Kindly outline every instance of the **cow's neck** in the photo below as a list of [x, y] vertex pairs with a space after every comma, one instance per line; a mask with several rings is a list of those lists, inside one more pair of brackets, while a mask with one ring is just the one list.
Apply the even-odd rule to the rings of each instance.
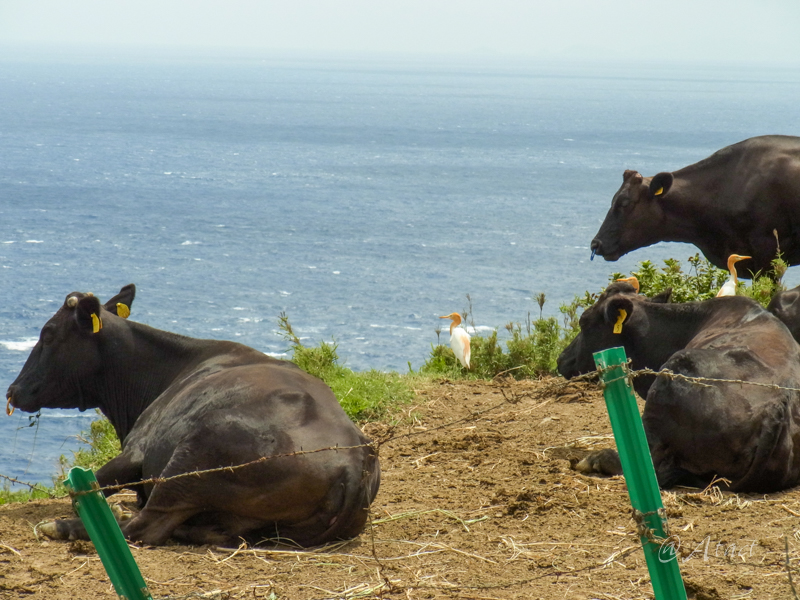
[[212, 346], [221, 342], [194, 339], [163, 331], [129, 321], [126, 325], [130, 334], [125, 336], [125, 343], [106, 352], [104, 362], [105, 366], [104, 375], [98, 385], [90, 386], [97, 396], [94, 402], [113, 425], [122, 444], [141, 413], [174, 382], [204, 359], [209, 353]]
[[726, 165], [718, 161], [712, 162], [702, 161], [674, 172], [674, 181], [668, 196], [664, 201], [669, 203], [665, 207], [665, 218], [661, 226], [663, 233], [663, 241], [690, 243], [696, 245], [711, 262], [723, 269], [728, 257], [733, 251], [726, 246], [726, 240], [737, 239], [738, 233], [729, 229], [731, 221], [722, 217], [736, 207], [708, 201], [719, 196], [719, 178], [723, 178]]
[[[647, 327], [643, 334], [632, 342], [629, 352], [632, 370], [650, 369], [657, 370], [676, 352], [686, 347], [708, 321], [712, 313], [706, 303], [690, 302], [679, 304], [666, 304], [646, 303]], [[644, 398], [654, 379], [651, 375], [634, 379], [634, 388]]]

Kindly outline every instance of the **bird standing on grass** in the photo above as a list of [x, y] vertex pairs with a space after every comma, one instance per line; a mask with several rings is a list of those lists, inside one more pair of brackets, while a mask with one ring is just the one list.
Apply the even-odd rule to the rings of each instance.
[[458, 327], [462, 320], [459, 314], [454, 312], [448, 315], [439, 317], [443, 319], [451, 319], [450, 334], [450, 345], [456, 357], [463, 367], [470, 369], [470, 335], [462, 328]]
[[735, 296], [738, 282], [737, 273], [735, 266], [736, 263], [742, 260], [752, 258], [749, 256], [743, 256], [736, 254], [731, 254], [728, 259], [728, 269], [731, 276], [729, 280], [723, 285], [715, 297], [730, 296]]
[[634, 289], [637, 294], [639, 293], [640, 285], [638, 280], [634, 275], [629, 277], [621, 278], [616, 279], [617, 282], [625, 282], [630, 284]]

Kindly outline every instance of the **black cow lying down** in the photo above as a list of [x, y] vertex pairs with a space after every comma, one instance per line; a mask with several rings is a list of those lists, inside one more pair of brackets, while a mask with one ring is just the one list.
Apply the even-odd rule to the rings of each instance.
[[779, 292], [772, 298], [767, 308], [767, 310], [775, 315], [778, 319], [784, 323], [797, 341], [800, 342], [800, 285], [792, 289]]
[[[141, 512], [120, 524], [126, 538], [152, 545], [162, 544], [170, 537], [193, 544], [238, 545], [242, 539], [252, 543], [279, 538], [305, 546], [354, 537], [363, 530], [369, 506], [377, 493], [380, 479], [379, 462], [367, 439], [343, 411], [330, 389], [321, 381], [286, 363], [238, 343], [184, 337], [125, 320], [136, 291], [132, 283], [103, 306], [93, 295], [73, 292], [45, 326], [22, 371], [7, 391], [8, 407], [32, 412], [42, 408], [99, 408], [113, 425], [122, 443], [123, 452], [96, 472], [100, 486], [127, 484], [136, 490]], [[146, 479], [247, 463], [261, 457], [334, 447], [358, 447], [282, 457], [234, 470], [177, 478], [156, 485], [136, 483]], [[46, 534], [62, 538], [87, 537], [78, 519], [71, 519], [43, 526]]]
[[[634, 369], [667, 369], [689, 376], [730, 379], [800, 388], [800, 348], [784, 325], [755, 302], [745, 297], [725, 297], [680, 304], [654, 303], [633, 294], [628, 284], [612, 284], [580, 319], [581, 332], [558, 359], [558, 370], [567, 378], [595, 370], [592, 352], [623, 345]], [[662, 376], [634, 379], [636, 391], [646, 399], [643, 422], [659, 484], [666, 489], [675, 485], [705, 486], [716, 476], [727, 478], [733, 491], [769, 492], [787, 488], [800, 483], [800, 393], [749, 385], [716, 383], [706, 387]], [[602, 468], [609, 452], [591, 454], [580, 465], [585, 469], [598, 465], [607, 474], [619, 474], [619, 470]], [[625, 310], [621, 333], [615, 335], [612, 331]]]

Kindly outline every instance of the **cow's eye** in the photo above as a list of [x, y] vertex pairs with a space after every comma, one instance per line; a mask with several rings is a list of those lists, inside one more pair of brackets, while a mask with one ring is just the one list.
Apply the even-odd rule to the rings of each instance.
[[42, 329], [40, 338], [43, 344], [49, 344], [53, 342], [55, 338], [55, 330], [51, 327], [47, 326]]
[[624, 197], [617, 199], [617, 208], [620, 209], [626, 209], [630, 204], [630, 199], [625, 197]]

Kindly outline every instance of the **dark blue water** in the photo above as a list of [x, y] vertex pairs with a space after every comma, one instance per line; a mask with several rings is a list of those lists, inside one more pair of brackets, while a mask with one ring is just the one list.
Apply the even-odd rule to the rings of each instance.
[[[192, 336], [236, 340], [279, 356], [288, 348], [277, 332], [277, 316], [285, 310], [298, 333], [312, 343], [335, 340], [347, 366], [402, 371], [420, 366], [436, 337], [437, 316], [464, 309], [470, 293], [476, 326], [495, 329], [539, 311], [531, 296], [546, 291], [545, 314], [557, 314], [558, 305], [587, 290], [599, 291], [613, 271], [629, 271], [641, 260], [691, 256], [695, 248], [671, 243], [640, 250], [615, 263], [589, 262], [589, 246], [627, 167], [649, 174], [679, 168], [743, 138], [772, 133], [800, 135], [800, 72], [767, 68], [573, 65], [569, 64], [439, 64], [235, 56], [214, 59], [118, 55], [53, 57], [6, 48], [0, 66], [0, 389], [13, 382], [42, 326], [72, 290], [91, 291], [105, 300], [131, 281], [138, 286], [131, 319]], [[94, 415], [45, 410], [37, 428], [28, 428], [25, 414], [0, 419], [0, 473], [29, 481], [49, 481], [57, 456], [79, 446], [74, 436]]]

